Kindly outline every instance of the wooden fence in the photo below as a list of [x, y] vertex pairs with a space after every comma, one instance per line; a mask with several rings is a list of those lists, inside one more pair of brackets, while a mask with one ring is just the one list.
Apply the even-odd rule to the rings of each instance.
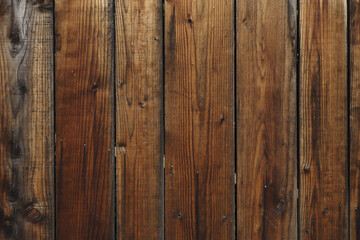
[[201, 239], [360, 239], [360, 0], [215, 0], [91, 0], [0, 0], [0, 239]]

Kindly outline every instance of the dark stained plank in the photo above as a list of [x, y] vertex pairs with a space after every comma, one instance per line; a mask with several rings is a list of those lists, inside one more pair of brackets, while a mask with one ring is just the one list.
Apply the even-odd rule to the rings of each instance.
[[162, 84], [162, 48], [163, 44], [162, 29], [163, 8], [162, 0], [135, 1], [131, 0], [116, 0], [116, 60], [116, 123], [117, 129], [116, 137], [117, 155], [117, 229], [118, 239], [162, 239], [163, 229], [163, 169], [161, 149], [161, 134]]
[[351, 0], [349, 8], [350, 20], [350, 61], [350, 91], [351, 95], [349, 96], [350, 100], [350, 173], [350, 240], [360, 239], [360, 93], [360, 39], [360, 0]]
[[112, 34], [112, 20], [113, 12], [111, 0], [56, 0], [55, 7], [56, 56], [55, 60], [56, 108], [56, 217], [56, 235], [58, 239], [114, 239], [114, 217], [113, 185], [115, 171], [113, 167], [114, 155], [113, 91]]
[[0, 239], [52, 239], [54, 235], [53, 172], [54, 147], [53, 114], [53, 69], [52, 2], [47, 0], [43, 1], [32, 1], [20, 0], [16, 1], [2, 0], [0, 4]]
[[237, 11], [237, 169], [238, 173], [237, 182], [237, 239], [297, 239], [296, 168], [297, 164], [296, 155], [296, 0], [283, 1], [271, 0], [258, 1], [247, 0], [238, 2]]
[[300, 235], [301, 239], [346, 239], [348, 235], [347, 231], [348, 223], [347, 170], [347, 44], [347, 0], [320, 1], [302, 0], [300, 4], [300, 98], [299, 104], [300, 130], [300, 150]]
[[202, 1], [196, 0], [170, 1], [165, 1], [165, 152], [166, 156], [165, 173], [165, 239], [235, 239], [235, 233], [234, 156], [234, 55], [234, 1], [230, 0], [219, 1], [215, 0]]

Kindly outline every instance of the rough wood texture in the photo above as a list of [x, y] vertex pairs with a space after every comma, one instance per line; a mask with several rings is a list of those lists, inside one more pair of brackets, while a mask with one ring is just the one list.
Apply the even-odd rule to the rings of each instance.
[[360, 93], [360, 39], [360, 0], [351, 0], [349, 8], [350, 20], [349, 25], [350, 23], [350, 91], [351, 95], [349, 96], [350, 100], [350, 153], [350, 226], [350, 239], [354, 240], [356, 239], [360, 239]]
[[321, 1], [303, 0], [300, 3], [300, 91], [300, 181], [300, 238], [305, 239], [346, 239], [348, 222], [347, 173], [347, 47], [347, 5], [346, 0]]
[[116, 0], [116, 110], [117, 132], [116, 136], [117, 156], [117, 229], [118, 239], [162, 239], [163, 229], [163, 173], [161, 139], [162, 75], [162, 38], [162, 0], [135, 1], [131, 0]]
[[56, 151], [56, 233], [58, 239], [112, 239], [114, 235], [114, 206], [112, 189], [115, 171], [113, 167], [114, 142], [113, 113], [113, 94], [112, 51], [112, 2], [108, 0], [55, 0], [56, 44], [56, 81]]
[[32, 1], [20, 0], [16, 1], [0, 0], [0, 239], [52, 239], [54, 235], [53, 222], [54, 211], [53, 196], [53, 157], [54, 153], [53, 122], [53, 68], [52, 8], [51, 1]]
[[197, 0], [169, 1], [165, 1], [165, 115], [165, 151], [166, 155], [165, 176], [165, 239], [234, 239], [235, 208], [234, 203], [234, 96], [234, 6], [232, 0], [211, 0], [207, 1]]
[[237, 167], [238, 171], [237, 184], [237, 197], [238, 239], [297, 239], [296, 164], [296, 0], [282, 1], [273, 0], [259, 1], [246, 0], [238, 1], [237, 12], [237, 132], [238, 139], [237, 146]]

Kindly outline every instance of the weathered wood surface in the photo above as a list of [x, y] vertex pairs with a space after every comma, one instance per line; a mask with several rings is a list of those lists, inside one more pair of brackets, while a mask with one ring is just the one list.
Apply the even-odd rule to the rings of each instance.
[[259, 1], [245, 0], [146, 0], [0, 0], [0, 239], [165, 239], [322, 239], [360, 239], [360, 94], [360, 40], [360, 0], [263, 0]]
[[2, 0], [0, 4], [0, 239], [51, 239], [54, 235], [53, 224], [54, 220], [53, 187], [54, 132], [53, 117], [53, 66], [52, 5], [52, 1], [32, 1], [20, 0], [16, 1]]
[[56, 56], [55, 60], [56, 123], [56, 233], [57, 239], [113, 239], [115, 233], [113, 188], [115, 171], [113, 166], [114, 156], [114, 134], [113, 98], [114, 94], [112, 34], [113, 30], [112, 19], [113, 14], [112, 1], [86, 0], [73, 1], [69, 0], [55, 0], [55, 12]]
[[347, 168], [347, 40], [347, 1], [343, 0], [326, 1], [301, 0], [300, 5], [300, 105], [300, 137], [300, 194], [300, 239], [347, 239], [348, 217]]
[[296, 151], [296, 33], [296, 0], [280, 1], [273, 0], [259, 1], [246, 0], [238, 1], [237, 12], [237, 137], [237, 168], [238, 172], [237, 183], [237, 229], [238, 239], [297, 239], [296, 168], [297, 164]]
[[235, 233], [234, 157], [235, 153], [234, 142], [234, 24], [234, 4], [232, 0], [216, 1], [218, 0], [200, 1], [183, 0], [185, 1], [165, 1], [165, 152], [166, 156], [165, 173], [165, 239], [234, 239]]
[[360, 93], [360, 39], [360, 0], [351, 0], [349, 8], [350, 9], [349, 16], [350, 20], [349, 24], [350, 38], [350, 60], [349, 64], [350, 70], [350, 123], [350, 190], [350, 239], [354, 240], [356, 239], [360, 239]]
[[116, 136], [117, 158], [117, 229], [118, 239], [162, 239], [163, 229], [163, 171], [161, 142], [162, 102], [162, 48], [163, 44], [162, 29], [163, 6], [161, 0], [136, 1], [130, 0], [116, 0], [116, 60], [116, 121], [117, 131]]

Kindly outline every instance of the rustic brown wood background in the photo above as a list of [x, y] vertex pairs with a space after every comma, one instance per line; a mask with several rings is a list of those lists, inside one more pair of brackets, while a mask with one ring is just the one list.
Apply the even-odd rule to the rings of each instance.
[[87, 0], [0, 0], [0, 239], [130, 239], [204, 240], [211, 239], [322, 239], [327, 240], [360, 239], [360, 0]]

